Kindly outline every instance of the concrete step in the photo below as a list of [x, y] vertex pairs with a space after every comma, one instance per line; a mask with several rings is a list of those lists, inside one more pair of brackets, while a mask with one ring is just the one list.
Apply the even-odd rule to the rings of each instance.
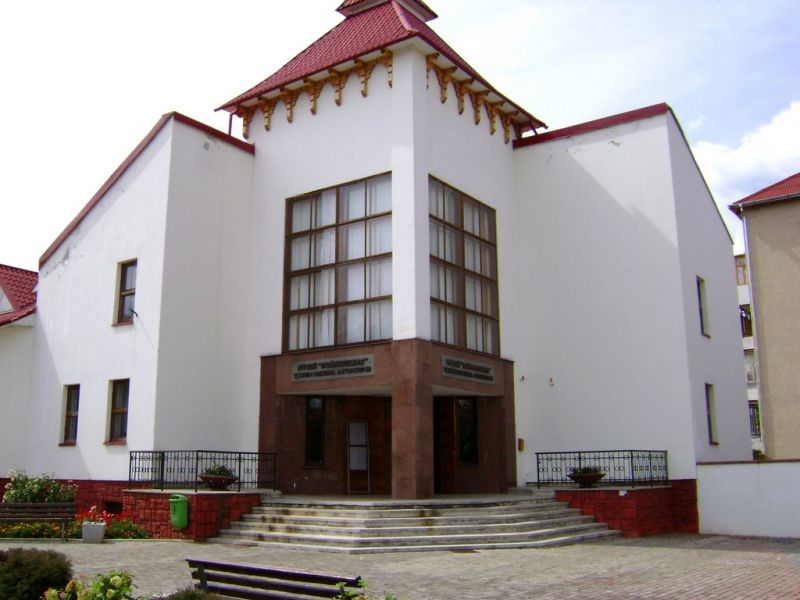
[[258, 507], [209, 541], [228, 544], [264, 545], [360, 553], [365, 552], [418, 551], [434, 549], [453, 549], [460, 550], [511, 547], [537, 547], [574, 542], [619, 534], [547, 496], [536, 497], [508, 495], [479, 498], [450, 498], [408, 501], [367, 499], [361, 500], [339, 499], [291, 498], [271, 499], [268, 505]]
[[210, 542], [231, 545], [272, 547], [348, 553], [354, 554], [369, 553], [427, 551], [482, 550], [510, 548], [539, 548], [577, 543], [621, 535], [618, 531], [609, 530], [600, 525], [592, 529], [582, 528], [576, 531], [560, 530], [542, 532], [538, 535], [498, 538], [427, 539], [419, 538], [411, 540], [401, 540], [406, 543], [397, 544], [382, 538], [379, 544], [352, 545], [346, 541], [338, 544], [330, 540], [326, 543], [319, 543], [312, 538], [303, 540], [293, 538], [288, 541], [277, 539], [250, 539], [223, 535], [207, 540]]
[[268, 533], [303, 534], [329, 536], [351, 536], [382, 537], [428, 535], [450, 535], [474, 533], [494, 533], [517, 532], [521, 530], [530, 530], [540, 527], [550, 527], [586, 523], [593, 523], [593, 519], [576, 513], [557, 518], [499, 523], [472, 523], [466, 522], [458, 524], [416, 524], [401, 526], [394, 524], [386, 524], [370, 523], [368, 527], [356, 524], [332, 526], [317, 524], [310, 525], [293, 523], [282, 523], [242, 521], [232, 523], [228, 531], [232, 533]]
[[580, 510], [565, 508], [561, 505], [534, 510], [520, 510], [520, 512], [467, 514], [453, 514], [436, 516], [382, 517], [371, 515], [356, 517], [330, 516], [323, 512], [314, 515], [304, 514], [275, 514], [259, 511], [244, 515], [240, 521], [249, 524], [256, 525], [265, 523], [304, 526], [323, 525], [333, 527], [360, 527], [367, 528], [392, 526], [396, 527], [417, 526], [431, 526], [469, 524], [474, 525], [504, 523], [518, 523], [536, 519], [561, 518], [580, 514]]

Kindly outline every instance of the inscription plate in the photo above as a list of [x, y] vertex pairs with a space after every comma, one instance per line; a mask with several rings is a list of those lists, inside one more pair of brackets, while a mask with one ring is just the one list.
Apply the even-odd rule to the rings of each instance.
[[296, 382], [369, 376], [374, 375], [374, 355], [351, 356], [293, 363], [292, 370], [292, 380]]
[[464, 380], [474, 381], [487, 384], [495, 384], [495, 370], [494, 366], [488, 364], [475, 362], [453, 357], [442, 355], [442, 371], [444, 375]]

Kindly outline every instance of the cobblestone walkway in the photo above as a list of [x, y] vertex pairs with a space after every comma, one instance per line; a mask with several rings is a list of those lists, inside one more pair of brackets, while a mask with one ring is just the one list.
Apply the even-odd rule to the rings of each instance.
[[19, 546], [54, 549], [69, 555], [77, 575], [89, 577], [118, 567], [130, 571], [141, 595], [177, 590], [190, 584], [189, 570], [183, 558], [192, 557], [361, 576], [368, 581], [371, 593], [388, 592], [407, 600], [470, 599], [488, 598], [570, 600], [577, 599], [704, 599], [771, 600], [800, 599], [800, 540], [789, 540], [677, 534], [637, 539], [615, 539], [548, 549], [353, 555], [169, 541], [113, 541], [94, 546], [73, 541], [45, 543], [0, 541], [0, 549]]

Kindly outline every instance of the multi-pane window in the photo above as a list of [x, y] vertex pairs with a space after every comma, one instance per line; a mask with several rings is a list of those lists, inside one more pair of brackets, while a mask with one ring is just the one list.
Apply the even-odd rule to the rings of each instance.
[[755, 356], [754, 350], [744, 350], [745, 363], [746, 381], [749, 385], [753, 385], [757, 383], [757, 376]]
[[63, 442], [65, 444], [75, 444], [77, 439], [79, 401], [80, 389], [80, 385], [67, 385], [65, 388], [65, 404]]
[[383, 175], [319, 192], [288, 201], [287, 246], [284, 346], [288, 351], [392, 338], [392, 258], [391, 175]]
[[125, 442], [127, 437], [127, 426], [128, 414], [129, 392], [130, 384], [128, 379], [116, 380], [111, 382], [111, 410], [110, 419], [109, 442]]
[[306, 401], [305, 428], [305, 465], [310, 466], [320, 466], [324, 464], [324, 443], [325, 439], [324, 432], [324, 417], [325, 403], [323, 398], [319, 397], [308, 397]]
[[494, 210], [435, 179], [429, 178], [430, 243], [431, 335], [432, 340], [491, 354], [499, 354], [499, 340], [496, 237]]
[[117, 313], [116, 323], [129, 323], [133, 322], [137, 266], [137, 260], [120, 263], [119, 274]]
[[751, 311], [750, 305], [740, 305], [740, 319], [742, 335], [744, 337], [753, 337], [753, 327]]

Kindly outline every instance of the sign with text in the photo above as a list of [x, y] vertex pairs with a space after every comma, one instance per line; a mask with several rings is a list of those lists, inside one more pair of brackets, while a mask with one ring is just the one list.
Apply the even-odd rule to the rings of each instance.
[[442, 368], [443, 374], [455, 378], [489, 384], [495, 384], [495, 371], [494, 366], [488, 364], [480, 363], [443, 355], [442, 358]]
[[355, 377], [370, 376], [374, 374], [374, 355], [351, 356], [294, 363], [292, 367], [292, 380], [296, 382]]

